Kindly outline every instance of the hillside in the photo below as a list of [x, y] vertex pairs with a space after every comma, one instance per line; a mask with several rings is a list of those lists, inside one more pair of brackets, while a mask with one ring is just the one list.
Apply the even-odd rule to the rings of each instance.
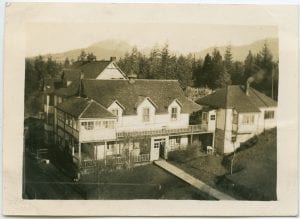
[[44, 57], [46, 57], [50, 56], [55, 60], [60, 61], [64, 61], [67, 57], [71, 60], [72, 59], [77, 60], [78, 56], [79, 56], [81, 51], [83, 50], [88, 53], [92, 53], [96, 56], [98, 60], [103, 60], [103, 59], [107, 60], [111, 57], [115, 56], [116, 57], [123, 57], [127, 51], [131, 51], [133, 47], [133, 46], [123, 41], [111, 40], [107, 40], [99, 42], [98, 42], [91, 45], [89, 47], [76, 49], [67, 51], [62, 53], [48, 54], [44, 55]]
[[[108, 59], [113, 56], [118, 58], [123, 57], [126, 53], [131, 51], [134, 46], [126, 42], [112, 39], [113, 40], [107, 40], [98, 42], [91, 45], [85, 48], [80, 48], [68, 51], [61, 53], [47, 54], [43, 55], [46, 59], [49, 55], [55, 60], [60, 61], [64, 61], [67, 57], [71, 60], [72, 59], [76, 60], [83, 49], [88, 53], [94, 53], [98, 60]], [[247, 45], [236, 46], [232, 45], [232, 52], [234, 60], [240, 61], [244, 61], [245, 58], [250, 50], [255, 54], [259, 52], [265, 43], [265, 39], [262, 39]], [[274, 60], [278, 60], [278, 38], [268, 38], [266, 40], [269, 47], [274, 57]], [[200, 57], [204, 58], [207, 53], [212, 53], [213, 49], [218, 48], [222, 55], [224, 54], [227, 46], [223, 46], [221, 47], [210, 47], [204, 50], [200, 51], [190, 52], [194, 53], [196, 58], [200, 58]], [[148, 55], [150, 52], [150, 48], [138, 48], [143, 54]], [[174, 51], [170, 53], [181, 55], [180, 51]]]
[[[279, 43], [277, 38], [269, 38], [265, 39], [259, 40], [247, 45], [236, 46], [232, 45], [231, 47], [233, 56], [233, 59], [239, 61], [244, 61], [249, 51], [250, 49], [254, 55], [255, 54], [259, 52], [263, 46], [265, 42], [266, 41], [269, 48], [273, 55], [273, 60], [278, 60], [278, 43]], [[204, 58], [207, 53], [211, 54], [214, 49], [215, 48], [217, 48], [220, 52], [223, 57], [224, 54], [227, 46], [223, 46], [221, 47], [210, 47], [200, 52], [196, 52], [195, 55], [196, 58]]]

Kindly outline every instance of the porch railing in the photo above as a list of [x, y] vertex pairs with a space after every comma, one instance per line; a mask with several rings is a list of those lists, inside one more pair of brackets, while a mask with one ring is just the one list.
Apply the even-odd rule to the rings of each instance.
[[209, 129], [207, 129], [207, 124], [201, 124], [199, 125], [189, 125], [188, 127], [184, 128], [165, 128], [149, 130], [141, 131], [134, 130], [130, 131], [125, 131], [117, 132], [117, 138], [135, 137], [142, 136], [153, 136], [162, 135], [179, 134], [183, 134], [185, 133], [190, 134], [200, 132], [205, 132]]
[[[124, 156], [109, 156], [105, 158], [107, 159], [97, 160], [82, 160], [80, 166], [83, 168], [92, 168], [97, 166], [98, 165], [96, 164], [105, 166], [118, 165], [122, 165], [127, 163], [130, 164], [143, 163], [150, 162], [150, 154], [140, 154], [142, 155], [126, 157]], [[75, 163], [79, 164], [79, 162], [78, 158], [74, 156], [74, 159]]]

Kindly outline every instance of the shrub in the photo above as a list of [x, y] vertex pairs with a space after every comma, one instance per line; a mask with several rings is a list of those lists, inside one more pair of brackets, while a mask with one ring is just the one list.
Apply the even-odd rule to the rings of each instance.
[[188, 155], [188, 151], [186, 150], [174, 150], [176, 151], [172, 151], [168, 153], [168, 160], [173, 161], [179, 162], [180, 163], [184, 163], [187, 159]]

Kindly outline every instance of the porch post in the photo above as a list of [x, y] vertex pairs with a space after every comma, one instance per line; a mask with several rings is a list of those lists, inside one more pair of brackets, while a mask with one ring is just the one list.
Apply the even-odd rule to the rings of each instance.
[[191, 146], [193, 143], [193, 134], [191, 134]]
[[81, 162], [81, 142], [79, 142], [78, 146], [79, 145], [78, 153], [79, 159], [80, 164]]
[[107, 147], [107, 141], [105, 141], [104, 150], [104, 156], [105, 166], [106, 164], [106, 155], [107, 151], [106, 153]]
[[74, 156], [74, 145], [72, 145], [72, 156]]
[[212, 146], [214, 150], [215, 148], [215, 130], [212, 134]]

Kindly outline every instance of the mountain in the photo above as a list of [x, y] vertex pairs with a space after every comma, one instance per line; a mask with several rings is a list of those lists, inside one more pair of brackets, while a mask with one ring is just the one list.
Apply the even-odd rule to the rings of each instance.
[[[107, 60], [111, 57], [115, 57], [119, 58], [124, 56], [128, 52], [130, 53], [134, 46], [127, 43], [127, 42], [111, 39], [113, 40], [106, 40], [95, 43], [85, 48], [81, 48], [67, 51], [62, 53], [46, 54], [42, 56], [46, 58], [50, 56], [55, 60], [63, 62], [67, 57], [71, 60], [77, 60], [77, 59], [83, 49], [87, 53], [92, 53], [96, 56], [98, 60]], [[272, 52], [274, 60], [278, 60], [278, 38], [266, 38], [268, 39], [259, 40], [247, 45], [236, 46], [234, 45], [231, 46], [234, 61], [235, 60], [240, 61], [244, 61], [250, 49], [254, 55], [262, 49], [266, 40], [268, 46]], [[224, 55], [227, 46], [220, 47], [211, 47], [201, 51], [192, 52], [196, 58], [204, 58], [207, 53], [211, 53], [216, 48]], [[150, 48], [139, 48], [137, 49], [146, 55], [150, 54]], [[170, 51], [177, 55], [181, 55], [180, 51]]]
[[64, 61], [67, 57], [71, 60], [77, 60], [77, 59], [83, 49], [86, 53], [92, 53], [96, 56], [98, 60], [103, 60], [103, 59], [107, 60], [111, 57], [115, 57], [119, 58], [124, 56], [126, 52], [130, 52], [134, 46], [128, 44], [127, 42], [115, 40], [105, 40], [93, 44], [85, 48], [76, 49], [67, 51], [66, 52], [50, 54], [42, 55], [46, 58], [50, 56], [55, 60], [60, 61]]
[[[246, 45], [237, 46], [231, 45], [231, 51], [233, 56], [233, 60], [242, 61], [244, 61], [249, 51], [251, 50], [252, 54], [257, 54], [263, 47], [265, 42], [267, 43], [268, 47], [273, 55], [273, 60], [278, 60], [278, 55], [279, 57], [278, 50], [278, 39], [276, 38], [266, 38], [268, 39], [264, 39], [256, 41], [250, 44]], [[212, 53], [214, 49], [215, 48], [217, 48], [220, 52], [222, 56], [225, 54], [226, 48], [228, 46], [222, 46], [220, 47], [210, 47], [206, 49], [199, 52], [194, 53], [196, 58], [204, 58], [207, 53], [213, 54]]]

